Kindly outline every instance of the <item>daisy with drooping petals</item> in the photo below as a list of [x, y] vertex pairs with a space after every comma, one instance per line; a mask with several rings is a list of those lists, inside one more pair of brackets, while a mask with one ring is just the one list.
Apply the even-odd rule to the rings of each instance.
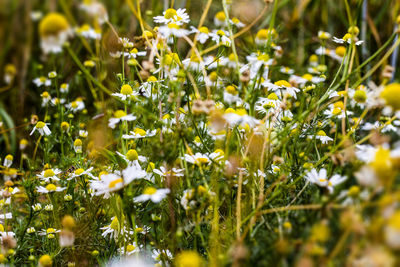
[[54, 12], [47, 15], [40, 21], [39, 26], [39, 32], [41, 39], [40, 45], [42, 49], [45, 54], [52, 53], [60, 53], [62, 50], [62, 46], [72, 34], [72, 31], [66, 19], [63, 15], [59, 13]]
[[49, 125], [49, 123], [45, 123], [42, 121], [38, 121], [34, 127], [30, 134], [31, 135], [37, 130], [42, 136], [45, 135], [47, 136], [51, 134], [51, 132], [47, 125]]

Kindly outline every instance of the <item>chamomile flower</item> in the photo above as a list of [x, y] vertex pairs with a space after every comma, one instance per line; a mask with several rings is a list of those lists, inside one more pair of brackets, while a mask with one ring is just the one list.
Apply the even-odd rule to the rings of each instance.
[[51, 84], [51, 80], [43, 76], [36, 78], [33, 80], [33, 82], [37, 87], [44, 86], [50, 86]]
[[319, 130], [315, 136], [317, 140], [320, 140], [322, 144], [328, 144], [326, 143], [330, 142], [334, 140], [330, 137], [326, 135], [326, 134], [323, 130]]
[[69, 89], [69, 85], [70, 84], [64, 83], [60, 85], [60, 93], [68, 93]]
[[186, 12], [186, 9], [179, 8], [178, 10], [172, 9], [174, 8], [169, 8], [163, 12], [163, 16], [157, 16], [153, 18], [154, 22], [164, 24], [174, 23], [178, 25], [182, 25], [190, 22], [189, 16]]
[[86, 170], [82, 169], [84, 168], [80, 168], [76, 169], [73, 173], [71, 173], [67, 179], [68, 180], [86, 175], [92, 178], [94, 178], [94, 176], [91, 172], [93, 169], [93, 167], [91, 167]]
[[163, 166], [162, 166], [158, 169], [153, 169], [153, 172], [163, 177], [171, 176], [172, 177], [180, 177], [184, 176], [184, 169], [181, 169], [173, 168], [169, 170], [168, 170]]
[[122, 138], [127, 139], [138, 139], [142, 138], [151, 137], [155, 135], [156, 134], [156, 130], [144, 130], [140, 128], [135, 128], [134, 131], [130, 131], [130, 134], [128, 135], [123, 135]]
[[221, 30], [214, 30], [209, 34], [213, 41], [217, 43], [217, 44], [221, 44], [227, 47], [230, 47], [231, 45], [231, 39], [229, 38], [229, 34], [227, 31]]
[[122, 177], [120, 174], [116, 173], [105, 174], [101, 175], [100, 180], [91, 181], [90, 186], [95, 192], [95, 195], [105, 195], [107, 198], [111, 192], [117, 191], [121, 189], [125, 186], [129, 184], [136, 179], [140, 179], [145, 177], [147, 173], [142, 169], [141, 169], [140, 165], [136, 163], [129, 166], [122, 171]]
[[61, 192], [63, 191], [67, 188], [65, 187], [61, 187], [51, 183], [43, 187], [44, 186], [39, 186], [36, 188], [38, 193], [43, 193], [48, 194], [46, 193]]
[[9, 154], [4, 158], [3, 165], [4, 166], [9, 168], [10, 166], [11, 168], [11, 166], [13, 162], [13, 155]]
[[50, 95], [47, 91], [45, 91], [41, 94], [42, 100], [42, 107], [44, 107], [48, 105], [48, 104], [51, 100], [52, 99]]
[[305, 177], [309, 182], [314, 183], [321, 187], [326, 187], [329, 191], [331, 194], [333, 191], [335, 186], [340, 184], [344, 182], [347, 178], [347, 177], [336, 174], [332, 176], [332, 177], [328, 179], [327, 177], [327, 173], [326, 169], [322, 169], [318, 171], [317, 170], [313, 168], [312, 170], [307, 173]]
[[120, 93], [114, 93], [111, 95], [118, 97], [123, 101], [127, 100], [129, 101], [139, 95], [138, 94], [135, 90], [134, 92], [132, 88], [129, 84], [124, 84], [121, 88]]
[[82, 98], [78, 97], [72, 102], [68, 104], [66, 104], [66, 108], [70, 109], [71, 111], [75, 113], [84, 109], [85, 107], [85, 105]]
[[51, 134], [51, 132], [47, 125], [49, 125], [49, 123], [45, 123], [42, 121], [38, 121], [34, 127], [30, 134], [31, 135], [37, 130], [42, 136], [45, 135], [47, 136]]
[[130, 58], [136, 58], [140, 56], [146, 56], [147, 52], [145, 51], [138, 51], [137, 48], [132, 48], [132, 49], [128, 51], [130, 52], [125, 52], [124, 55], [125, 57]]
[[191, 27], [191, 33], [195, 33], [197, 34], [197, 38], [200, 43], [203, 44], [210, 38], [210, 33], [209, 29], [205, 26], [203, 26], [198, 29], [192, 26]]
[[231, 24], [237, 27], [238, 28], [242, 28], [246, 25], [245, 24], [241, 22], [238, 18], [235, 17], [229, 20], [230, 24]]
[[214, 23], [217, 27], [221, 27], [226, 25], [226, 16], [224, 12], [225, 11], [219, 11], [219, 13], [218, 11], [214, 17]]
[[351, 44], [353, 41], [356, 46], [362, 45], [365, 42], [361, 40], [358, 40], [357, 36], [353, 36], [349, 33], [346, 33], [343, 38], [341, 38], [333, 37], [333, 41], [336, 43], [342, 44], [346, 43]]
[[150, 200], [154, 203], [158, 203], [165, 198], [170, 191], [171, 190], [167, 188], [165, 189], [157, 189], [153, 187], [147, 187], [143, 190], [142, 194], [137, 197], [136, 197], [132, 200], [135, 202], [144, 202]]
[[208, 164], [210, 161], [209, 157], [207, 154], [203, 154], [198, 152], [193, 155], [194, 154], [185, 154], [183, 158], [186, 161], [192, 164], [202, 165], [203, 164]]
[[101, 32], [92, 28], [89, 24], [83, 24], [83, 25], [75, 29], [75, 30], [77, 34], [86, 38], [91, 39], [97, 40], [101, 39]]
[[62, 46], [72, 34], [72, 31], [66, 19], [63, 15], [59, 13], [54, 12], [48, 14], [40, 21], [39, 26], [39, 34], [41, 38], [40, 44], [42, 49], [45, 54], [52, 53], [60, 53], [62, 50]]
[[46, 182], [50, 182], [52, 180], [54, 181], [58, 181], [61, 180], [57, 177], [62, 171], [56, 168], [55, 169], [49, 168], [45, 170], [44, 170], [39, 174], [36, 175], [38, 178]]
[[134, 242], [126, 245], [126, 249], [123, 247], [119, 248], [118, 251], [121, 255], [125, 255], [128, 256], [141, 251], [138, 245]]
[[136, 116], [135, 116], [131, 114], [127, 114], [122, 110], [118, 110], [114, 112], [114, 117], [110, 118], [109, 121], [108, 126], [113, 129], [114, 129], [116, 125], [120, 122], [125, 121], [132, 121], [136, 120]]
[[42, 236], [46, 236], [50, 239], [54, 238], [56, 233], [58, 233], [62, 231], [54, 228], [48, 228], [47, 229], [43, 229], [37, 233]]
[[181, 37], [189, 35], [190, 33], [188, 30], [181, 28], [181, 26], [176, 23], [172, 22], [164, 26], [160, 26], [158, 30], [159, 32], [163, 37], [168, 39], [169, 38], [173, 36], [180, 38]]
[[233, 126], [239, 125], [245, 127], [247, 126], [251, 128], [255, 127], [259, 122], [257, 119], [247, 114], [247, 112], [244, 108], [233, 110], [235, 109], [229, 108], [225, 110], [223, 117], [226, 120], [230, 127], [235, 127]]

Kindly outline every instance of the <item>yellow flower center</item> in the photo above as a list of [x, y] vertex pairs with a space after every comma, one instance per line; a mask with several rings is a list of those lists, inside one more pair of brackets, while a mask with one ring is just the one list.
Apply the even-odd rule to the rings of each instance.
[[208, 162], [208, 159], [206, 158], [200, 157], [196, 159], [196, 163], [199, 164], [204, 164]]
[[39, 25], [39, 31], [40, 35], [45, 37], [48, 36], [52, 36], [57, 35], [61, 32], [66, 31], [69, 27], [69, 25], [66, 19], [62, 14], [57, 13], [53, 12], [55, 13], [50, 13], [44, 17], [41, 21]]
[[311, 81], [313, 77], [311, 74], [305, 74], [301, 77], [303, 78], [307, 80], [307, 81]]
[[200, 27], [199, 31], [202, 33], [208, 34], [209, 33], [209, 29], [207, 27], [203, 26], [201, 27]]
[[317, 136], [326, 136], [326, 133], [322, 130], [321, 130], [317, 132]]
[[126, 157], [129, 161], [133, 161], [138, 159], [138, 154], [136, 150], [132, 149], [131, 149], [126, 153]]
[[126, 248], [127, 252], [131, 252], [135, 250], [135, 246], [131, 244], [129, 244], [129, 246], [128, 244]]
[[270, 100], [278, 100], [278, 96], [274, 93], [270, 93], [267, 98]]
[[128, 84], [126, 84], [122, 86], [120, 92], [121, 94], [126, 95], [131, 95], [133, 92], [132, 87]]
[[116, 216], [112, 221], [110, 225], [110, 228], [114, 230], [118, 230], [119, 226], [119, 222]]
[[84, 169], [80, 168], [76, 170], [75, 170], [74, 174], [75, 172], [75, 175], [81, 175], [84, 171]]
[[127, 115], [123, 110], [117, 110], [116, 112], [115, 110], [114, 116], [115, 118], [119, 118], [123, 117]]
[[36, 125], [36, 128], [41, 129], [45, 127], [45, 123], [41, 121], [38, 121]]
[[290, 83], [284, 80], [281, 80], [274, 83], [274, 84], [280, 87], [292, 87]]
[[166, 19], [170, 19], [175, 17], [176, 15], [177, 17], [177, 13], [175, 9], [171, 8], [169, 10], [168, 8], [165, 12], [164, 18]]
[[49, 228], [46, 230], [47, 234], [55, 233], [55, 229], [53, 228]]
[[134, 133], [140, 135], [141, 136], [145, 136], [146, 135], [146, 131], [140, 128], [135, 128], [134, 131]]
[[46, 171], [45, 169], [44, 176], [46, 178], [50, 177], [55, 176], [55, 174], [53, 170], [51, 169], [47, 169]]
[[239, 94], [238, 93], [238, 92], [235, 88], [234, 86], [230, 85], [228, 86], [227, 86], [225, 90], [230, 94], [235, 95]]
[[221, 30], [218, 30], [217, 33], [217, 35], [221, 36], [225, 36], [225, 32]]
[[268, 36], [268, 30], [266, 29], [262, 29], [258, 31], [256, 35], [256, 38], [260, 40], [267, 40]]
[[56, 191], [57, 188], [56, 185], [52, 184], [48, 184], [46, 187], [46, 190], [50, 192]]
[[179, 29], [180, 28], [179, 25], [178, 25], [175, 23], [170, 23], [166, 26], [168, 26], [168, 28], [173, 29]]
[[74, 142], [74, 146], [77, 147], [81, 147], [82, 146], [82, 142], [81, 139], [76, 139]]
[[115, 188], [117, 184], [122, 183], [123, 183], [123, 179], [121, 178], [119, 178], [110, 182], [108, 187], [111, 188]]
[[157, 78], [154, 76], [150, 76], [147, 80], [147, 82], [157, 82]]
[[400, 91], [400, 84], [398, 83], [392, 83], [385, 87], [381, 94], [381, 97], [385, 100], [387, 105], [391, 106], [394, 110], [399, 110], [400, 108], [400, 97], [399, 99]]
[[345, 55], [346, 51], [346, 47], [342, 46], [338, 46], [335, 50], [335, 52], [338, 56], [343, 57]]
[[219, 11], [221, 12], [218, 12], [215, 16], [216, 19], [222, 22], [224, 22], [226, 19], [225, 13], [223, 11]]
[[148, 195], [152, 195], [156, 193], [157, 191], [157, 189], [153, 187], [147, 187], [143, 192], [143, 194]]
[[266, 62], [270, 59], [268, 55], [266, 54], [261, 54], [257, 56], [257, 60], [258, 60]]

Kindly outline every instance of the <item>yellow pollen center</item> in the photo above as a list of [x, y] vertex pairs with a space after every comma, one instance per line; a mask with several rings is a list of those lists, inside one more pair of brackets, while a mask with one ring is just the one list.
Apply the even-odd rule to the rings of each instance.
[[44, 176], [46, 178], [50, 177], [55, 176], [55, 174], [53, 170], [51, 169], [47, 169], [46, 171], [45, 169]]
[[46, 187], [46, 190], [50, 192], [55, 191], [56, 191], [57, 188], [56, 185], [52, 184], [48, 184]]
[[45, 127], [45, 123], [41, 121], [39, 121], [38, 123], [37, 121], [36, 128], [41, 129]]
[[153, 187], [148, 187], [144, 190], [143, 194], [148, 195], [152, 195], [156, 193], [157, 191], [157, 189]]
[[108, 187], [111, 188], [115, 188], [115, 187], [118, 183], [122, 183], [123, 181], [123, 179], [121, 178], [114, 180], [110, 182]]

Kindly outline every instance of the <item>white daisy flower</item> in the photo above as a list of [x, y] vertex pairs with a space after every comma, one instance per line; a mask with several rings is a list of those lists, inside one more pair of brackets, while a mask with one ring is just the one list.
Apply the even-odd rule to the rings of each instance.
[[76, 169], [73, 173], [70, 173], [69, 178], [68, 176], [67, 180], [70, 180], [74, 178], [86, 175], [92, 178], [94, 178], [94, 176], [91, 172], [93, 169], [93, 167], [91, 167], [86, 170], [82, 169], [84, 168], [80, 168]]
[[323, 130], [319, 130], [316, 135], [316, 139], [320, 140], [322, 144], [327, 144], [329, 142], [333, 141], [333, 139], [326, 135], [326, 134]]
[[158, 169], [154, 169], [153, 172], [163, 177], [171, 176], [180, 177], [184, 176], [184, 169], [181, 169], [173, 168], [169, 170], [162, 166]]
[[45, 123], [41, 121], [38, 121], [34, 127], [30, 134], [31, 135], [37, 130], [42, 136], [45, 135], [47, 136], [51, 134], [51, 132], [47, 125], [49, 125], [49, 123]]
[[124, 55], [125, 57], [130, 58], [137, 58], [139, 56], [146, 56], [147, 52], [145, 51], [138, 51], [137, 48], [134, 48], [129, 51], [130, 52], [125, 52]]
[[51, 184], [46, 185], [46, 187], [40, 186], [37, 187], [37, 192], [41, 193], [45, 193], [60, 192], [65, 190], [66, 188], [67, 187], [63, 187], [57, 186], [56, 185], [49, 183]]
[[153, 18], [155, 23], [160, 23], [164, 24], [175, 23], [178, 25], [182, 25], [190, 22], [189, 16], [186, 12], [186, 9], [178, 8], [180, 9], [176, 10], [172, 8], [170, 8], [163, 12], [163, 16], [157, 16]]
[[203, 154], [198, 152], [193, 155], [187, 154], [183, 155], [185, 156], [181, 159], [183, 159], [190, 163], [199, 165], [204, 164], [208, 164], [210, 161], [209, 157], [207, 154]]
[[333, 192], [334, 186], [335, 186], [344, 182], [347, 178], [347, 177], [336, 174], [334, 175], [329, 179], [327, 177], [327, 172], [324, 168], [319, 171], [313, 168], [312, 170], [307, 173], [305, 178], [310, 182], [316, 184], [321, 187], [326, 187], [329, 191], [331, 193]]
[[140, 252], [140, 247], [139, 249], [138, 245], [134, 242], [126, 245], [126, 251], [124, 246], [118, 249], [118, 252], [122, 255], [130, 256], [131, 255], [135, 253]]
[[141, 138], [150, 137], [154, 136], [156, 134], [156, 130], [148, 130], [146, 131], [140, 128], [135, 128], [133, 132], [132, 130], [130, 133], [130, 135], [123, 135], [122, 138], [127, 139], [137, 139]]
[[113, 129], [114, 129], [117, 124], [122, 121], [132, 121], [136, 120], [136, 116], [135, 116], [131, 114], [127, 114], [122, 110], [118, 110], [114, 112], [114, 117], [109, 119], [109, 121], [108, 126]]
[[208, 28], [204, 26], [203, 26], [198, 29], [192, 26], [191, 27], [191, 33], [197, 33], [197, 40], [202, 44], [204, 44], [210, 37], [210, 32]]
[[49, 168], [49, 169], [44, 170], [39, 174], [36, 175], [39, 179], [44, 180], [46, 182], [50, 182], [50, 180], [59, 181], [60, 179], [56, 176], [59, 175], [62, 171], [58, 169], [53, 169]]
[[44, 86], [42, 85], [46, 86], [50, 86], [51, 84], [51, 80], [43, 76], [36, 78], [33, 80], [33, 82], [37, 87]]
[[75, 113], [76, 112], [84, 109], [85, 107], [85, 105], [82, 99], [83, 98], [78, 97], [77, 99], [76, 97], [76, 100], [68, 104], [66, 104], [66, 108], [67, 108], [71, 110]]
[[231, 41], [229, 37], [229, 33], [227, 31], [221, 30], [212, 30], [214, 31], [209, 34], [213, 41], [217, 43], [217, 44], [221, 44], [220, 43], [225, 46], [230, 47], [231, 45]]
[[85, 24], [80, 27], [77, 27], [75, 30], [77, 34], [86, 38], [91, 39], [97, 40], [101, 39], [101, 32], [97, 31], [94, 29], [88, 24]]
[[173, 23], [170, 23], [165, 26], [160, 26], [158, 30], [159, 32], [163, 37], [168, 39], [169, 38], [172, 36], [178, 37], [178, 38], [189, 35], [190, 33], [189, 31], [180, 27], [181, 26], [177, 24], [172, 22]]
[[100, 195], [104, 194], [107, 199], [110, 193], [121, 189], [125, 186], [129, 184], [134, 180], [144, 178], [146, 175], [146, 171], [142, 170], [139, 164], [132, 164], [122, 171], [122, 176], [116, 173], [106, 174], [101, 175], [100, 180], [91, 181], [90, 186], [95, 192], [95, 195]]
[[166, 197], [169, 192], [170, 194], [170, 189], [166, 188], [167, 189], [157, 189], [153, 187], [149, 187], [145, 188], [142, 194], [142, 195], [139, 196], [134, 198], [133, 201], [136, 202], [144, 202], [150, 200], [154, 203], [158, 203]]

